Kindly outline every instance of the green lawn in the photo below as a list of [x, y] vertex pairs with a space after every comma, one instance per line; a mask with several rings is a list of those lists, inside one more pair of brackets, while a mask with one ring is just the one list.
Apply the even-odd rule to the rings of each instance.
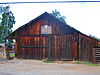
[[48, 63], [54, 63], [54, 61], [52, 60], [43, 60], [43, 62]]
[[86, 64], [90, 66], [100, 66], [99, 64], [95, 64], [90, 62], [84, 62], [76, 61], [73, 63], [80, 64]]

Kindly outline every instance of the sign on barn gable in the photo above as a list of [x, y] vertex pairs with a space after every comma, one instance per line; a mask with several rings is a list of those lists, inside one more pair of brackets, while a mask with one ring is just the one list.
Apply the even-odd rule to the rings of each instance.
[[43, 25], [45, 26], [41, 26], [41, 34], [52, 34], [52, 27], [47, 25]]

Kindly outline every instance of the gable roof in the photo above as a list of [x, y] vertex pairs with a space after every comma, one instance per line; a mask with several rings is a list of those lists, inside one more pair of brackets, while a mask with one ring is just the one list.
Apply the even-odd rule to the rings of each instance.
[[[43, 17], [47, 16], [51, 17], [56, 20], [62, 23], [64, 24], [62, 25], [64, 25], [71, 28], [72, 29], [78, 32], [79, 33], [91, 38], [93, 37], [91, 37], [86, 35], [82, 33], [76, 29], [65, 23], [61, 21], [55, 17], [50, 14], [46, 12], [44, 12], [44, 13], [34, 19], [30, 21], [24, 25], [23, 25], [14, 31], [5, 38], [6, 39], [10, 37], [12, 38], [15, 34], [17, 31], [22, 30], [27, 27], [30, 26], [31, 23], [32, 25], [38, 20]], [[94, 39], [95, 38], [93, 38], [93, 39]]]
[[63, 22], [58, 19], [50, 14], [46, 12], [42, 14], [29, 22], [24, 25], [23, 25], [14, 31], [15, 32], [19, 30], [21, 30], [27, 27], [28, 26], [30, 26], [30, 24], [34, 24], [34, 22], [35, 22], [39, 19], [46, 16], [52, 17], [52, 18], [57, 20], [58, 21], [71, 28], [78, 31], [78, 30], [74, 28]]
[[[44, 13], [34, 19], [30, 21], [24, 25], [23, 25], [14, 31], [5, 38], [7, 38], [15, 35], [15, 31], [16, 32], [20, 30], [22, 30], [27, 27], [31, 25], [30, 24], [32, 25], [33, 24], [38, 20], [43, 17], [47, 16], [51, 17], [56, 20], [71, 28], [72, 29], [76, 30], [76, 29], [61, 21], [55, 17], [50, 14], [46, 12], [44, 12]], [[77, 29], [77, 31], [78, 31], [78, 30]]]

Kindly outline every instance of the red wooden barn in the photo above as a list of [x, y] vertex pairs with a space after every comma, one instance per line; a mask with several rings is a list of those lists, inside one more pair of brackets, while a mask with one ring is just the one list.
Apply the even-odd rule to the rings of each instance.
[[15, 39], [16, 41], [15, 49], [15, 53], [17, 58], [40, 59], [46, 59], [46, 58], [54, 60], [73, 60], [75, 59], [81, 61], [88, 61], [93, 62], [94, 60], [94, 55], [93, 51], [94, 47], [95, 46], [99, 43], [98, 42], [97, 40], [90, 37], [84, 34], [70, 26], [69, 25], [62, 22], [58, 20], [58, 19], [46, 12], [36, 18], [32, 20], [26, 24], [20, 27], [10, 34], [7, 38], [10, 39]]

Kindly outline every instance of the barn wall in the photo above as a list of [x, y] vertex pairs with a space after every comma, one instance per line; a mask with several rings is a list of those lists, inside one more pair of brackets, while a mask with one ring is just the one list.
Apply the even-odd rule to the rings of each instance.
[[72, 39], [76, 37], [72, 35], [64, 35], [60, 36], [54, 35], [47, 35], [49, 36], [35, 37], [20, 37], [20, 39], [17, 45], [18, 49], [16, 52], [16, 54], [17, 52], [16, 57], [21, 58], [25, 58], [40, 59], [45, 59], [47, 58], [57, 60], [73, 60], [74, 57], [78, 55], [76, 55], [77, 48], [76, 44], [75, 39]]
[[94, 39], [82, 34], [79, 34], [79, 60], [82, 61], [93, 62], [94, 60], [94, 56], [93, 49], [96, 44], [97, 46], [97, 40]]
[[98, 41], [98, 46], [100, 46], [100, 41]]
[[41, 17], [41, 18], [36, 20], [35, 22], [26, 24], [26, 25], [22, 27], [24, 29], [22, 29], [18, 31], [17, 30], [16, 36], [23, 35], [30, 35], [37, 34], [41, 34], [41, 26], [48, 25], [48, 26], [52, 26], [52, 34], [57, 34], [55, 35], [60, 34], [58, 35], [65, 34], [69, 34], [70, 35], [76, 33], [74, 32], [78, 32], [74, 30], [76, 29], [74, 29], [71, 27], [70, 27], [67, 25], [61, 22], [56, 19], [52, 18], [52, 16], [44, 15], [46, 16]]
[[[23, 29], [18, 29], [20, 30], [16, 31], [15, 35], [16, 43], [16, 57], [21, 58], [25, 58], [40, 59], [44, 59], [46, 58], [60, 60], [71, 60], [76, 59], [82, 61], [92, 61], [93, 59], [93, 46], [97, 44], [97, 41], [85, 35], [80, 33], [76, 30], [74, 28], [70, 27], [67, 25], [61, 22], [56, 19], [52, 18], [52, 16], [45, 15], [41, 16], [38, 20], [37, 18], [35, 21], [29, 23], [24, 26], [20, 27]], [[42, 26], [45, 25], [52, 26], [52, 34], [47, 35], [47, 34], [45, 35], [41, 34], [41, 26]]]
[[[15, 35], [16, 39], [16, 57], [27, 58], [41, 59], [45, 58], [56, 59], [65, 59], [72, 60], [72, 59], [77, 57], [78, 56], [77, 53], [78, 46], [77, 45], [77, 39], [78, 41], [77, 35], [77, 31], [74, 31], [76, 30], [72, 28], [61, 22], [56, 19], [53, 19], [51, 16], [45, 15], [44, 16], [32, 23], [28, 23], [28, 24], [24, 26], [22, 30], [17, 31]], [[48, 35], [45, 35], [41, 34], [41, 26], [42, 26], [45, 25], [52, 26], [52, 34]]]

